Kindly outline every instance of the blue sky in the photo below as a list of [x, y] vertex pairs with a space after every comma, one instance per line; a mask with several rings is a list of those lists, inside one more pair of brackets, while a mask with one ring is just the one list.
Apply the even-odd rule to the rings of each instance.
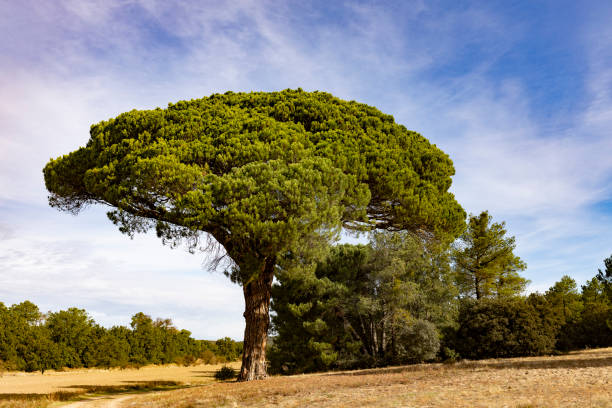
[[20, 1], [0, 0], [0, 162], [0, 301], [9, 304], [29, 299], [46, 311], [73, 306], [85, 308], [103, 325], [128, 324], [130, 316], [141, 311], [156, 317], [168, 317], [200, 338], [243, 337], [242, 292], [221, 274], [206, 271], [206, 255], [166, 248], [153, 236], [139, 236], [132, 240], [120, 234], [104, 215], [104, 208], [91, 208], [75, 217], [48, 208], [41, 170], [49, 158], [65, 154], [86, 143], [90, 125], [131, 109], [146, 109], [226, 91], [277, 90], [296, 88], [328, 91], [340, 97], [374, 105], [410, 129], [418, 131], [449, 154], [457, 168], [452, 189], [468, 213], [489, 210], [496, 221], [506, 221], [510, 235], [517, 236], [517, 254], [527, 262], [530, 291], [544, 291], [566, 273], [581, 283], [592, 277], [612, 250], [612, 134], [612, 8], [599, 1], [428, 1], [368, 2], [217, 1], [97, 0]]

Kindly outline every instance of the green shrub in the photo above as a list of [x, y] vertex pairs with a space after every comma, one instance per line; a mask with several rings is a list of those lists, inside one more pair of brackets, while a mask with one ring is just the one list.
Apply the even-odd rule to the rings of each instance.
[[553, 349], [555, 341], [555, 336], [544, 323], [536, 309], [523, 298], [512, 298], [508, 299], [486, 299], [465, 301], [460, 308], [458, 321], [459, 327], [455, 335], [454, 348], [460, 353], [462, 357], [474, 359], [508, 357], [541, 355], [550, 353]]
[[223, 367], [216, 371], [214, 377], [215, 375], [215, 379], [222, 381], [232, 379], [236, 377], [236, 370], [228, 366], [223, 366]]
[[399, 362], [421, 362], [434, 359], [440, 347], [439, 335], [434, 324], [428, 321], [422, 320], [417, 321], [403, 328], [399, 332], [399, 339], [397, 349]]
[[205, 364], [216, 364], [217, 362], [217, 358], [215, 354], [210, 350], [205, 350], [201, 355], [202, 362]]
[[440, 357], [443, 362], [448, 363], [454, 363], [458, 361], [460, 359], [460, 355], [454, 349], [447, 347], [443, 347], [440, 351]]
[[194, 365], [197, 363], [197, 359], [192, 355], [187, 355], [180, 359], [180, 363], [184, 366], [186, 367]]
[[562, 351], [567, 351], [586, 348], [608, 347], [612, 345], [612, 329], [606, 323], [608, 316], [612, 316], [612, 307], [603, 302], [596, 302], [588, 305], [579, 317], [569, 321], [561, 328], [557, 344], [557, 348]]

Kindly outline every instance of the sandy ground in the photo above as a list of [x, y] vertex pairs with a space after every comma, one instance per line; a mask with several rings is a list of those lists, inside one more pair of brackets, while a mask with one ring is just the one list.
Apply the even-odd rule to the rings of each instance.
[[[78, 386], [97, 385], [120, 385], [128, 383], [133, 383], [153, 381], [175, 381], [193, 385], [212, 381], [214, 372], [223, 365], [200, 365], [187, 367], [174, 365], [160, 366], [149, 366], [138, 369], [94, 369], [72, 370], [60, 372], [48, 371], [41, 375], [40, 373], [6, 372], [0, 375], [0, 394], [46, 394], [58, 391], [72, 391], [85, 388]], [[240, 362], [228, 364], [236, 368], [240, 368]]]
[[134, 398], [134, 396], [118, 396], [114, 395], [116, 396], [111, 396], [92, 398], [81, 401], [65, 404], [67, 403], [58, 403], [50, 405], [49, 408], [57, 407], [68, 408], [118, 408], [129, 399]]

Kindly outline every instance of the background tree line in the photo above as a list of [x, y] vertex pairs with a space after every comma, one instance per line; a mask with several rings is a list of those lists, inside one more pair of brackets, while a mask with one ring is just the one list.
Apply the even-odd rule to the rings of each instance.
[[374, 232], [368, 245], [340, 245], [331, 248], [328, 256], [323, 261], [294, 263], [277, 274], [278, 281], [273, 290], [273, 340], [269, 352], [271, 368], [274, 372], [291, 373], [322, 370], [371, 367], [439, 359], [509, 357], [547, 354], [588, 347], [612, 346], [612, 256], [604, 261], [606, 267], [579, 289], [572, 278], [565, 276], [543, 294], [522, 295], [528, 281], [519, 274], [527, 265], [514, 253], [515, 239], [506, 235], [505, 223], [494, 223], [487, 212], [469, 217], [466, 230], [453, 245], [444, 244], [426, 233]]
[[[583, 348], [612, 346], [612, 256], [604, 260], [605, 268], [579, 288], [571, 277], [565, 276], [544, 293], [522, 294], [528, 282], [519, 274], [527, 265], [514, 253], [515, 239], [506, 235], [505, 223], [494, 223], [487, 212], [469, 217], [466, 230], [454, 244], [438, 241], [432, 233], [402, 231], [373, 233], [367, 245], [339, 245], [330, 248], [326, 256], [320, 255], [321, 246], [313, 246], [313, 251], [300, 253], [281, 263], [273, 289], [273, 328], [268, 355], [271, 369], [282, 374], [342, 368], [358, 368], [410, 363], [439, 359], [509, 357], [547, 354]], [[44, 314], [30, 301], [7, 307], [0, 302], [0, 368], [27, 371], [87, 367], [121, 367], [171, 363], [190, 364], [199, 361], [210, 363], [237, 360], [242, 352], [242, 343], [227, 338], [211, 341], [193, 339], [189, 331], [176, 329], [169, 319], [154, 319], [140, 312], [132, 316], [130, 327], [116, 326], [109, 329], [97, 325], [85, 310], [75, 308]]]
[[142, 313], [137, 313], [132, 317], [130, 327], [116, 326], [108, 329], [99, 325], [82, 309], [75, 308], [42, 314], [36, 305], [28, 301], [8, 307], [0, 302], [0, 368], [11, 370], [38, 371], [43, 372], [48, 369], [91, 367], [122, 367], [174, 363], [187, 365], [197, 362], [212, 363], [238, 360], [242, 353], [242, 344], [226, 337], [216, 341], [198, 340], [192, 338], [188, 330], [177, 330], [169, 319], [154, 319]]

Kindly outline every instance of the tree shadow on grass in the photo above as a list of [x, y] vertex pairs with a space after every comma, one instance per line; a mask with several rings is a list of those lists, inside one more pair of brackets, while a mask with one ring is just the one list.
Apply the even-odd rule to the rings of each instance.
[[216, 370], [212, 369], [214, 370], [207, 370], [191, 371], [191, 373], [196, 374], [198, 374], [193, 377], [201, 377], [214, 379], [215, 374]]
[[449, 364], [420, 364], [404, 366], [361, 370], [352, 372], [347, 371], [325, 374], [331, 376], [358, 376], [384, 374], [390, 374], [406, 372], [415, 372], [429, 370], [491, 370], [514, 369], [564, 369], [587, 368], [608, 367], [612, 366], [612, 356], [608, 357], [586, 357], [565, 359], [561, 358], [544, 358], [536, 360], [499, 359], [493, 360], [467, 360]]
[[576, 368], [592, 368], [612, 366], [612, 357], [606, 357], [602, 358], [589, 358], [567, 359], [546, 359], [531, 361], [530, 360], [524, 361], [503, 360], [503, 359], [492, 361], [470, 361], [457, 364], [457, 368], [462, 369], [476, 369], [480, 368], [495, 369], [550, 369], [567, 368], [571, 369]]
[[14, 393], [0, 394], [0, 400], [17, 401], [36, 401], [40, 400], [61, 401], [67, 401], [93, 395], [107, 395], [127, 393], [133, 393], [170, 390], [187, 387], [182, 382], [172, 381], [122, 381], [126, 384], [114, 385], [73, 385], [61, 387], [67, 389], [71, 389], [71, 391], [57, 391], [52, 393], [42, 394], [31, 393], [27, 394], [18, 394]]
[[30, 393], [4, 393], [0, 394], [0, 401], [40, 401], [44, 400], [57, 401], [67, 401], [72, 399], [82, 394], [78, 392], [74, 391], [60, 391], [46, 394]]
[[154, 381], [122, 381], [123, 384], [117, 385], [74, 385], [62, 387], [62, 388], [83, 390], [83, 392], [88, 394], [93, 393], [121, 393], [141, 391], [145, 392], [152, 391], [158, 391], [170, 389], [181, 388], [185, 386], [182, 382], [172, 381], [165, 381], [158, 380]]

